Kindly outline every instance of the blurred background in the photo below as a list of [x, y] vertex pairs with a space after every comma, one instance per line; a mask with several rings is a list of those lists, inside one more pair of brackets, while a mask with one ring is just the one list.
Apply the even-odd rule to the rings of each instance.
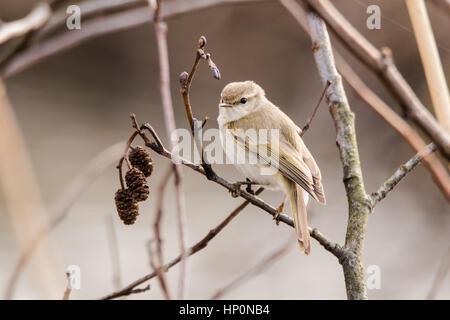
[[[166, 143], [159, 90], [158, 62], [153, 27], [146, 25], [96, 38], [46, 60], [5, 80], [7, 91], [26, 143], [45, 204], [49, 206], [61, 196], [61, 191], [99, 152], [116, 143], [127, 139], [132, 131], [128, 115], [134, 111], [141, 122], [150, 122]], [[206, 64], [201, 64], [193, 84], [191, 95], [194, 112], [198, 117], [209, 116], [208, 128], [216, 128], [217, 106], [221, 89], [230, 81], [254, 80], [264, 88], [269, 98], [302, 127], [322, 92], [311, 51], [311, 41], [288, 12], [276, 0], [259, 3], [221, 6], [168, 19], [172, 91], [177, 127], [189, 128], [178, 86], [178, 74], [191, 68], [199, 35], [205, 35], [208, 40], [207, 48], [222, 73], [222, 81], [213, 80]], [[419, 165], [370, 215], [364, 251], [364, 266], [377, 265], [381, 271], [381, 288], [368, 291], [370, 299], [424, 299], [450, 243], [450, 212], [448, 204], [424, 167]], [[140, 215], [133, 226], [124, 226], [119, 219], [114, 206], [114, 193], [119, 187], [116, 168], [112, 165], [87, 189], [70, 210], [68, 216], [50, 236], [61, 284], [65, 286], [65, 268], [71, 264], [81, 267], [81, 289], [72, 291], [71, 299], [95, 299], [115, 290], [109, 223], [112, 215], [118, 241], [121, 283], [125, 285], [151, 271], [145, 243], [153, 237], [151, 228], [155, 215], [156, 189], [170, 163], [152, 152], [156, 170], [150, 179], [150, 199], [141, 204]], [[190, 284], [188, 298], [204, 300], [280, 246], [293, 234], [293, 230], [283, 225], [277, 226], [270, 216], [250, 205], [203, 250], [190, 259]], [[293, 245], [289, 252], [264, 272], [224, 297], [235, 299], [345, 299], [346, 295], [342, 270], [336, 259], [313, 240], [311, 256], [305, 256]], [[426, 106], [431, 105], [425, 77], [404, 1], [334, 0], [334, 4], [359, 31], [378, 47], [387, 46], [392, 49], [398, 68]], [[324, 103], [304, 139], [321, 168], [327, 201], [326, 207], [310, 201], [310, 225], [318, 228], [331, 239], [343, 244], [347, 219], [347, 206], [342, 179], [342, 169], [335, 143], [335, 128]], [[371, 193], [414, 153], [407, 143], [346, 85], [347, 94], [356, 117], [357, 135], [366, 188]], [[189, 243], [195, 243], [242, 201], [231, 197], [227, 191], [185, 167], [183, 173], [188, 215]], [[20, 253], [17, 238], [0, 192], [0, 289], [4, 288]], [[450, 72], [450, 18], [430, 3], [428, 9], [448, 81]], [[178, 255], [175, 202], [171, 182], [164, 202], [163, 235], [166, 260]], [[2, 0], [0, 4], [0, 17], [6, 22], [28, 14], [37, 0]], [[358, 73], [381, 97], [397, 110], [397, 104], [369, 71], [344, 50], [340, 50]], [[30, 265], [17, 284], [14, 299], [42, 298]], [[366, 8], [370, 3], [381, 6], [381, 30], [368, 30]], [[215, 171], [231, 181], [243, 179], [232, 166], [217, 165]], [[157, 281], [152, 279], [152, 290], [130, 297], [134, 299], [162, 299]], [[172, 294], [176, 292], [179, 267], [174, 267], [167, 275]], [[275, 206], [281, 201], [281, 194], [265, 191], [261, 198]], [[436, 298], [450, 299], [450, 276]], [[332, 37], [333, 44], [342, 49], [336, 38]]]

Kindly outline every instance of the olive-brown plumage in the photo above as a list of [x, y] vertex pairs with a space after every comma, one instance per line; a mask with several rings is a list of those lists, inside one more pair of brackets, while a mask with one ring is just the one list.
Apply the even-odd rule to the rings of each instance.
[[[300, 136], [301, 130], [287, 115], [265, 97], [265, 92], [260, 86], [251, 81], [229, 83], [223, 90], [219, 106], [219, 115], [218, 119], [221, 135], [222, 144], [227, 154], [235, 154], [229, 149], [230, 145], [234, 145], [250, 154], [254, 153], [261, 162], [254, 164], [236, 162], [236, 166], [252, 181], [270, 188], [283, 191], [290, 200], [300, 248], [308, 255], [310, 251], [310, 239], [308, 227], [306, 207], [309, 195], [321, 203], [325, 203], [325, 196], [322, 184], [320, 169]], [[268, 134], [266, 141], [262, 142], [247, 134], [248, 130], [255, 130], [259, 132], [268, 132], [272, 129], [277, 133], [277, 139], [274, 145], [272, 138], [273, 133]], [[273, 174], [267, 175], [261, 170], [269, 167], [273, 169]], [[258, 147], [252, 149], [252, 144]], [[226, 143], [232, 140], [232, 144]], [[260, 152], [264, 150], [269, 152]]]

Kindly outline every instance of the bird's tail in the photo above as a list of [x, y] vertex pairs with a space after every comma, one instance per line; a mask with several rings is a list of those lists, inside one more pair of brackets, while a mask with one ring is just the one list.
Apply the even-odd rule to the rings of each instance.
[[295, 228], [297, 233], [297, 238], [300, 248], [304, 253], [308, 255], [311, 249], [310, 242], [310, 236], [308, 228], [306, 205], [303, 195], [302, 189], [295, 183], [291, 192], [290, 200], [294, 221]]

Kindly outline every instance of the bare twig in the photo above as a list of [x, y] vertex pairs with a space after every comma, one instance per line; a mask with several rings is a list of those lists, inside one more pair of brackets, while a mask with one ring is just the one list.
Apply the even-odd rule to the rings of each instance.
[[249, 269], [239, 275], [233, 280], [229, 283], [217, 291], [211, 298], [211, 299], [215, 300], [220, 298], [229, 292], [241, 286], [258, 275], [262, 272], [268, 268], [286, 254], [290, 248], [293, 242], [291, 237], [287, 242], [265, 257], [259, 262], [253, 266]]
[[406, 3], [412, 24], [423, 65], [432, 101], [437, 119], [447, 133], [450, 133], [450, 96], [438, 50], [424, 0], [406, 0]]
[[315, 61], [323, 84], [330, 80], [331, 84], [326, 96], [335, 125], [337, 137], [336, 141], [340, 154], [344, 175], [343, 179], [348, 199], [349, 213], [345, 246], [352, 254], [346, 256], [346, 259], [340, 261], [343, 266], [348, 299], [368, 299], [364, 277], [364, 272], [361, 258], [370, 206], [370, 199], [365, 190], [356, 138], [354, 123], [354, 115], [351, 111], [342, 83], [341, 77], [336, 69], [330, 41], [325, 22], [314, 13], [310, 11], [308, 15]]
[[432, 115], [423, 105], [396, 67], [393, 61], [391, 52], [388, 48], [384, 48], [380, 51], [375, 47], [354, 28], [328, 0], [306, 0], [323, 18], [345, 44], [360, 60], [366, 64], [379, 75], [386, 87], [393, 92], [400, 103], [406, 115], [416, 123], [435, 143], [445, 157], [450, 161], [450, 134], [443, 129]]
[[200, 124], [199, 120], [194, 117], [190, 100], [190, 88], [196, 71], [201, 60], [205, 60], [208, 64], [214, 78], [220, 80], [221, 76], [219, 70], [212, 60], [211, 54], [204, 51], [207, 41], [205, 36], [201, 36], [198, 42], [195, 60], [190, 73], [182, 72], [179, 77], [181, 90], [180, 91], [182, 95], [186, 113], [192, 134], [201, 154], [202, 165], [208, 179], [213, 179], [215, 175], [210, 164], [205, 160], [205, 156], [202, 148], [203, 144], [201, 143], [198, 131], [203, 128], [208, 118], [206, 116]]
[[320, 97], [318, 102], [315, 107], [312, 114], [308, 119], [306, 123], [301, 130], [301, 132], [300, 136], [302, 136], [303, 138], [304, 133], [309, 129], [310, 125], [312, 122], [321, 103], [325, 94], [329, 87], [331, 83], [328, 80], [323, 91]]
[[449, 247], [434, 278], [432, 286], [426, 298], [427, 300], [431, 300], [435, 299], [442, 286], [447, 275], [450, 269], [450, 247]]
[[[171, 151], [175, 145], [172, 135], [176, 129], [170, 86], [170, 81], [169, 60], [167, 44], [167, 26], [160, 18], [160, 11], [161, 1], [157, 1], [154, 13], [154, 28], [156, 36], [160, 69], [160, 89], [167, 135], [169, 138]], [[175, 185], [175, 191], [177, 207], [179, 242], [179, 246], [181, 253], [182, 259], [180, 272], [178, 298], [183, 300], [187, 291], [188, 275], [188, 267], [187, 260], [188, 256], [187, 247], [187, 221], [185, 209], [185, 201], [180, 166], [174, 163], [173, 166]]]
[[424, 157], [436, 150], [436, 146], [432, 143], [423, 150], [418, 153], [414, 156], [408, 161], [404, 164], [400, 166], [392, 176], [382, 184], [382, 185], [376, 192], [372, 193], [372, 208], [379, 202], [386, 197], [389, 192], [393, 190], [396, 185], [410, 172], [422, 161]]
[[48, 227], [42, 227], [36, 231], [26, 247], [24, 247], [20, 256], [14, 267], [13, 272], [9, 278], [5, 294], [6, 297], [12, 297], [15, 285], [23, 269], [42, 240], [64, 220], [69, 212], [69, 210], [80, 196], [94, 180], [98, 177], [110, 166], [115, 163], [117, 159], [120, 155], [123, 147], [123, 142], [112, 145], [101, 152], [88, 164], [84, 170], [77, 175], [65, 189], [62, 194], [51, 206], [48, 211], [50, 219]]
[[43, 26], [50, 17], [52, 12], [50, 7], [47, 3], [43, 2], [37, 5], [27, 16], [21, 19], [10, 22], [0, 24], [0, 45], [7, 41], [13, 38], [19, 37], [24, 35]]

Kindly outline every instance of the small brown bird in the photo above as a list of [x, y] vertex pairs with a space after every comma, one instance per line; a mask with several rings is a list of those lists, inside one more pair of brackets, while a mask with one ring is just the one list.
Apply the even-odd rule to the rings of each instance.
[[[281, 190], [285, 195], [282, 204], [278, 207], [279, 213], [283, 211], [285, 199], [289, 196], [299, 245], [302, 251], [309, 255], [311, 249], [306, 207], [310, 196], [321, 203], [325, 204], [325, 197], [319, 168], [300, 136], [301, 130], [288, 116], [266, 98], [264, 90], [258, 85], [252, 81], [228, 83], [222, 91], [219, 106], [219, 115], [218, 120], [222, 145], [227, 157], [253, 182], [273, 190]], [[250, 130], [267, 133], [266, 139], [256, 139], [255, 135], [247, 134]], [[241, 155], [258, 159], [258, 163], [251, 163]], [[272, 173], [268, 174], [268, 169], [272, 169]]]

